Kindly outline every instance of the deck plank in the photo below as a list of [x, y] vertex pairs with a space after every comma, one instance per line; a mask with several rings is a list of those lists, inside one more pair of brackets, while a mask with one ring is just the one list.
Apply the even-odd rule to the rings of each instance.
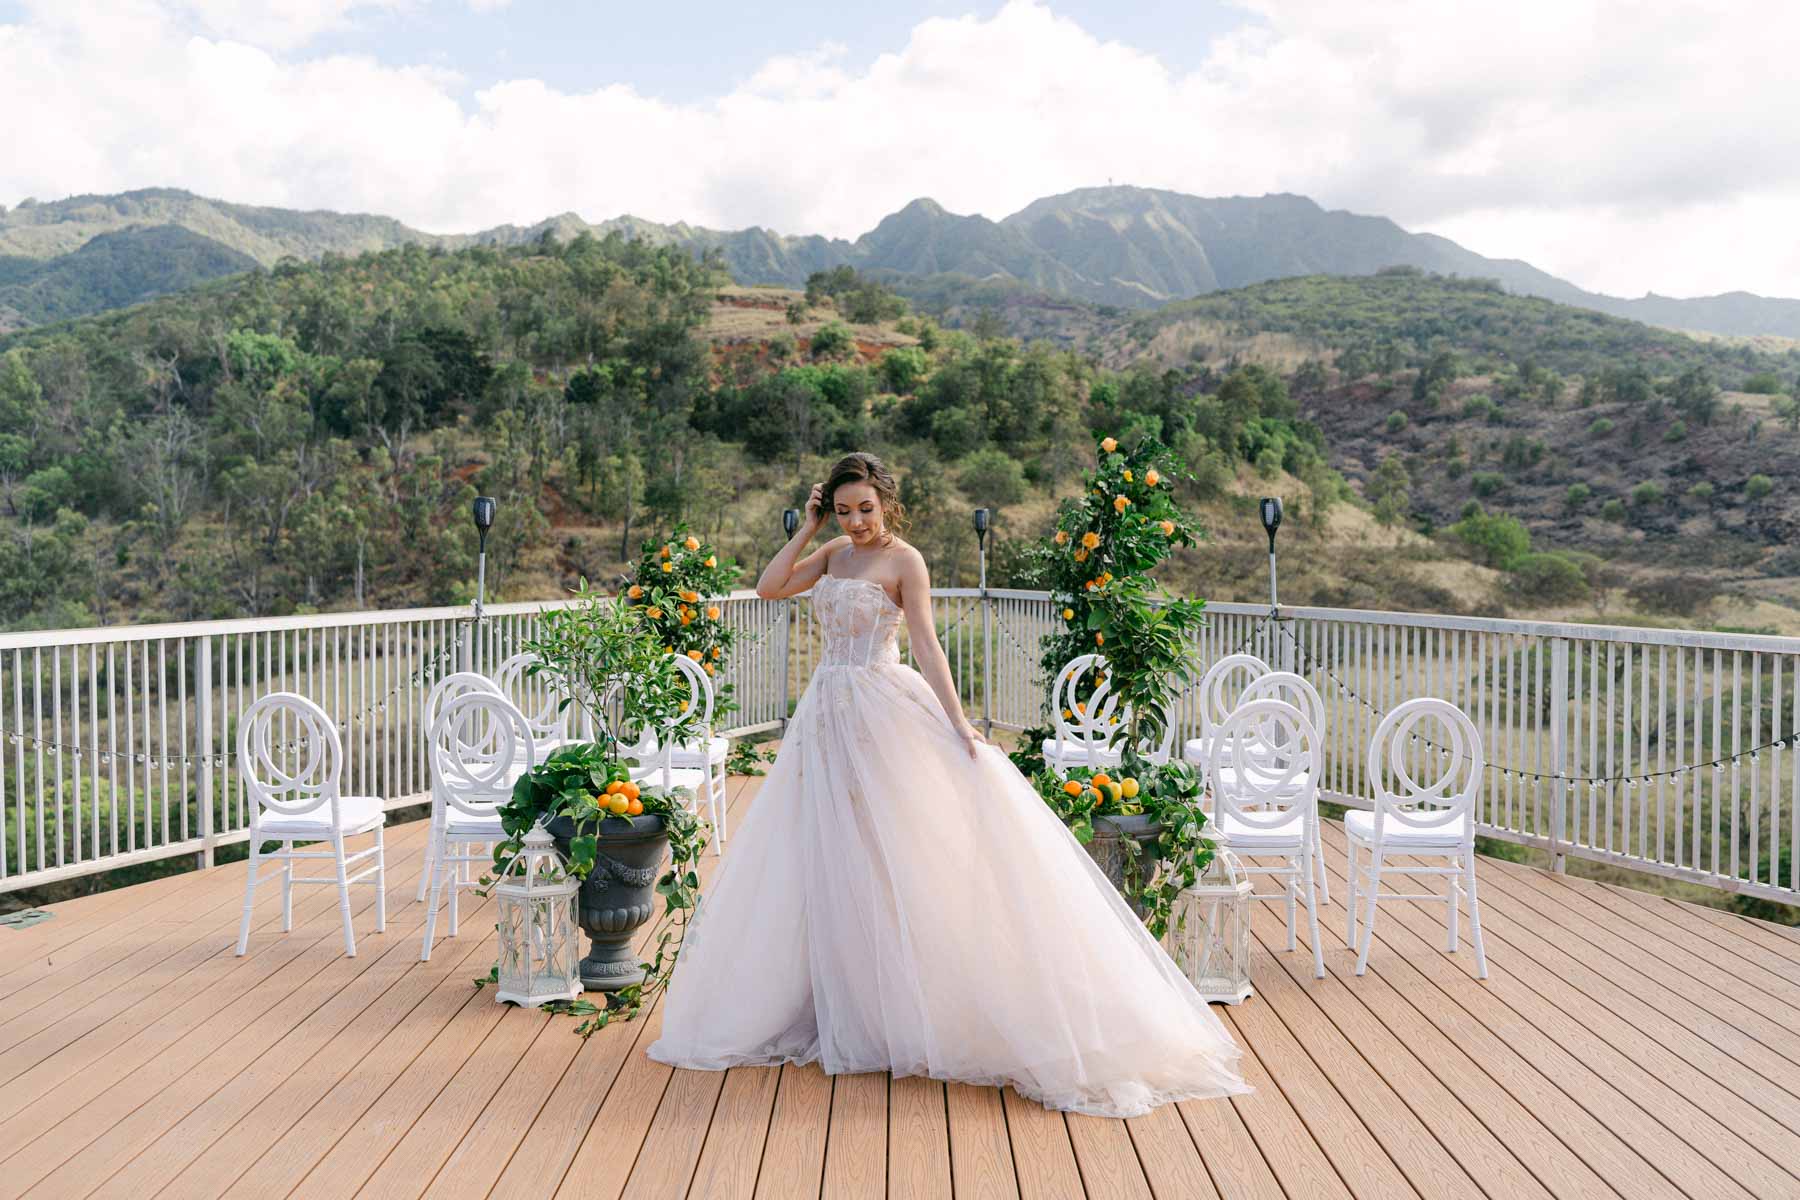
[[1353, 1021], [1347, 1031], [1331, 1021], [1326, 1009], [1343, 1014], [1359, 1008], [1336, 974], [1342, 962], [1332, 961], [1324, 981], [1312, 977], [1310, 954], [1279, 952], [1285, 944], [1285, 922], [1264, 904], [1252, 919], [1260, 946], [1252, 953], [1259, 998], [1279, 1014], [1284, 1024], [1357, 1113], [1372, 1138], [1381, 1144], [1422, 1194], [1476, 1198], [1483, 1194], [1477, 1180], [1488, 1179], [1511, 1197], [1548, 1197], [1549, 1193], [1503, 1145], [1414, 1056], [1411, 1050], [1376, 1020]]
[[1046, 1109], [1037, 1102], [1020, 1096], [1010, 1087], [1002, 1092], [1020, 1200], [1077, 1200], [1085, 1194], [1064, 1114]]
[[953, 1192], [959, 1200], [1020, 1200], [1007, 1124], [1006, 1112], [1000, 1089], [948, 1082], [945, 1086]]
[[1220, 1195], [1226, 1200], [1283, 1200], [1286, 1194], [1245, 1124], [1238, 1110], [1241, 1099], [1234, 1096], [1231, 1100], [1194, 1100], [1179, 1102], [1176, 1107]]
[[[1156, 1200], [1217, 1200], [1219, 1194], [1179, 1113], [1173, 1105], [1164, 1105], [1143, 1116], [1127, 1120], [1126, 1126], [1148, 1185]], [[1213, 1104], [1229, 1104], [1224, 1101], [1208, 1101]]]
[[892, 1078], [889, 1093], [888, 1194], [891, 1200], [951, 1200], [951, 1182], [945, 1085], [941, 1081], [919, 1076]]
[[[1239, 1063], [1243, 1077], [1253, 1090], [1250, 1094], [1233, 1097], [1230, 1101], [1286, 1195], [1314, 1200], [1350, 1200], [1352, 1194], [1294, 1107], [1263, 1065], [1263, 1049], [1251, 1040], [1236, 1017], [1243, 1005], [1217, 1009], [1244, 1051]], [[1182, 1104], [1184, 1114], [1200, 1101]]]
[[1153, 1195], [1124, 1122], [1072, 1113], [1065, 1118], [1087, 1196], [1094, 1200], [1152, 1200]]
[[821, 1191], [832, 1100], [832, 1081], [815, 1063], [804, 1066], [787, 1065], [781, 1068], [754, 1195], [757, 1200], [817, 1200]]
[[769, 1137], [773, 1105], [782, 1076], [782, 1068], [767, 1066], [744, 1066], [727, 1071], [688, 1194], [696, 1200], [753, 1200]]
[[823, 1200], [853, 1200], [886, 1194], [889, 1150], [889, 1077], [884, 1073], [863, 1073], [835, 1076], [833, 1082], [822, 1191]]
[[720, 1097], [727, 1072], [713, 1071], [674, 1070], [650, 1123], [637, 1158], [621, 1194], [628, 1200], [658, 1200], [685, 1196], [689, 1191]]

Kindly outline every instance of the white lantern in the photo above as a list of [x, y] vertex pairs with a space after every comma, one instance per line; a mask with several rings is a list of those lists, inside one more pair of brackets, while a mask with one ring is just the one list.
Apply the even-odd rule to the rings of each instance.
[[548, 833], [540, 823], [525, 836], [523, 846], [507, 875], [495, 887], [498, 911], [499, 953], [497, 1000], [532, 1007], [551, 1002], [577, 999], [583, 991], [579, 976], [578, 927], [576, 912], [577, 881], [571, 878]]
[[1253, 888], [1238, 859], [1230, 850], [1220, 846], [1194, 884], [1180, 893], [1173, 904], [1164, 944], [1174, 961], [1205, 1001], [1238, 1004], [1253, 994], [1249, 971], [1250, 943], [1250, 917]]

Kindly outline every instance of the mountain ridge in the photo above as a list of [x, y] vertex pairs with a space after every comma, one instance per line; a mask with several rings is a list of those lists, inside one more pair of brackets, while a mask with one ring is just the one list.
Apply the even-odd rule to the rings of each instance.
[[52, 259], [78, 251], [96, 236], [138, 227], [177, 226], [268, 267], [287, 256], [314, 258], [326, 253], [354, 254], [412, 243], [453, 248], [527, 243], [550, 233], [564, 240], [582, 234], [623, 237], [721, 255], [739, 283], [800, 286], [812, 272], [838, 266], [909, 276], [964, 276], [977, 281], [1011, 280], [1053, 297], [1137, 309], [1280, 278], [1316, 275], [1369, 275], [1388, 267], [1408, 266], [1439, 274], [1496, 279], [1505, 289], [1669, 328], [1725, 335], [1800, 337], [1800, 301], [1737, 291], [1695, 298], [1609, 296], [1585, 290], [1520, 260], [1487, 258], [1439, 235], [1409, 232], [1388, 218], [1326, 208], [1295, 193], [1208, 198], [1160, 189], [1123, 185], [1083, 188], [1039, 199], [1000, 219], [952, 212], [931, 198], [916, 198], [852, 241], [813, 234], [784, 234], [759, 226], [723, 231], [681, 222], [665, 224], [627, 214], [592, 223], [570, 210], [529, 225], [505, 224], [468, 233], [431, 234], [382, 215], [291, 210], [214, 200], [169, 187], [0, 208], [0, 259]]

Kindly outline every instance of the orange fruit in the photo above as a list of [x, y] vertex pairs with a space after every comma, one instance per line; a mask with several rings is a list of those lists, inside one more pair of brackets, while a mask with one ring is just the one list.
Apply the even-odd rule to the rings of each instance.
[[720, 615], [720, 609], [716, 606], [709, 606], [706, 610], [706, 615], [709, 620], [717, 620]]
[[718, 660], [721, 656], [721, 649], [718, 647], [713, 647], [710, 651], [710, 657], [715, 660]]
[[691, 535], [684, 540], [684, 547], [690, 551], [694, 551], [699, 549], [700, 545], [699, 541]]
[[1071, 796], [1079, 796], [1083, 790], [1082, 784], [1072, 780], [1065, 783], [1063, 787], [1064, 792]]
[[660, 557], [666, 559], [670, 556], [671, 548], [667, 543], [660, 549]]
[[1062, 613], [1063, 618], [1066, 620], [1072, 620], [1074, 616], [1074, 609], [1065, 607]]
[[1068, 532], [1059, 529], [1056, 533], [1054, 540], [1057, 545], [1062, 545], [1067, 543], [1068, 539]]
[[1103, 440], [1101, 444], [1104, 451], [1110, 454], [1116, 449], [1117, 443], [1115, 439], [1109, 436]]
[[621, 789], [621, 781], [614, 780], [607, 784], [604, 793], [607, 797], [618, 793]]
[[1075, 709], [1079, 712], [1085, 713], [1085, 706], [1083, 702], [1077, 702], [1075, 705]]
[[668, 561], [664, 561], [661, 568], [664, 573], [672, 573], [674, 569], [674, 564]]
[[628, 801], [627, 811], [627, 815], [634, 816], [641, 815], [644, 811], [643, 803], [639, 799], [633, 798]]
[[690, 700], [684, 699], [679, 702], [679, 711], [683, 713], [689, 712]]
[[1146, 472], [1145, 479], [1146, 484], [1153, 487], [1159, 483], [1160, 479], [1159, 473], [1153, 468]]
[[717, 566], [717, 561], [716, 556], [709, 556], [703, 564], [709, 568], [713, 568]]
[[1122, 785], [1116, 781], [1110, 781], [1107, 786], [1107, 790], [1111, 793], [1111, 798], [1115, 804], [1119, 803], [1122, 799], [1123, 793]]
[[685, 590], [680, 593], [680, 598], [684, 601], [690, 603], [696, 603], [699, 598], [698, 593], [690, 590]]
[[639, 798], [640, 794], [640, 786], [634, 781], [626, 780], [620, 782], [620, 793], [625, 795], [628, 800], [634, 800]]
[[713, 664], [709, 663], [703, 664], [706, 673], [710, 676], [716, 675], [716, 670]]
[[1062, 714], [1065, 719], [1072, 719], [1074, 713], [1065, 707]]
[[1104, 633], [1096, 630], [1095, 637], [1096, 644], [1104, 644]]
[[702, 656], [701, 651], [697, 649], [691, 649], [685, 653], [689, 659], [695, 661], [699, 661]]
[[1103, 787], [1109, 784], [1110, 778], [1105, 772], [1095, 774], [1091, 777], [1092, 783], [1099, 787]]
[[634, 584], [628, 590], [628, 596], [633, 599], [641, 598], [643, 594], [643, 588], [639, 585]]
[[1130, 799], [1134, 798], [1139, 794], [1140, 788], [1139, 781], [1134, 777], [1126, 777], [1121, 784], [1123, 798]]
[[660, 619], [663, 614], [661, 608], [653, 605], [645, 610], [647, 615], [653, 619]]
[[691, 624], [694, 618], [690, 612], [682, 612], [679, 617], [680, 623], [684, 626]]
[[620, 794], [614, 793], [607, 803], [608, 810], [615, 815], [625, 815], [630, 807], [628, 798]]
[[1125, 469], [1122, 473], [1123, 480], [1128, 483], [1133, 482], [1133, 474], [1129, 469]]
[[1083, 535], [1082, 541], [1082, 545], [1090, 550], [1098, 547], [1101, 540], [1098, 534], [1092, 531], [1090, 531]]
[[1074, 557], [1076, 562], [1085, 562], [1088, 557], [1088, 550], [1085, 548], [1078, 548], [1074, 553]]
[[1114, 503], [1115, 510], [1122, 514], [1131, 503], [1128, 497], [1122, 495], [1115, 498]]
[[1173, 521], [1165, 519], [1160, 522], [1160, 527], [1166, 536], [1172, 536], [1175, 526]]

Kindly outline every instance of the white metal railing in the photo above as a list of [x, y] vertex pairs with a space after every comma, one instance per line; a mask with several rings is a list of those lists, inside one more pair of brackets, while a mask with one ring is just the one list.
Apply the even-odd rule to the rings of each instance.
[[[1366, 747], [1382, 712], [1413, 696], [1436, 695], [1462, 706], [1480, 725], [1491, 766], [1479, 813], [1486, 836], [1781, 901], [1800, 898], [1800, 639], [1313, 608], [1282, 608], [1216, 603], [1195, 647], [1202, 665], [1241, 648], [1312, 678], [1328, 708], [1323, 794], [1341, 804], [1367, 806]], [[210, 862], [214, 848], [246, 838], [246, 812], [233, 754], [238, 715], [263, 692], [295, 689], [319, 701], [344, 732], [347, 787], [401, 808], [427, 789], [421, 707], [428, 685], [447, 669], [491, 670], [528, 638], [547, 602], [488, 606], [478, 629], [464, 607], [0, 635], [0, 803], [5, 813], [0, 892], [178, 854]], [[1019, 730], [1040, 724], [1046, 687], [1038, 669], [1039, 639], [1057, 624], [1046, 592], [941, 588], [932, 598], [936, 624], [967, 712], [992, 728]], [[721, 605], [739, 643], [724, 673], [738, 703], [729, 734], [780, 728], [820, 656], [821, 636], [806, 597], [770, 602], [740, 591]], [[1174, 707], [1178, 738], [1197, 734], [1197, 698], [1190, 690]]]

